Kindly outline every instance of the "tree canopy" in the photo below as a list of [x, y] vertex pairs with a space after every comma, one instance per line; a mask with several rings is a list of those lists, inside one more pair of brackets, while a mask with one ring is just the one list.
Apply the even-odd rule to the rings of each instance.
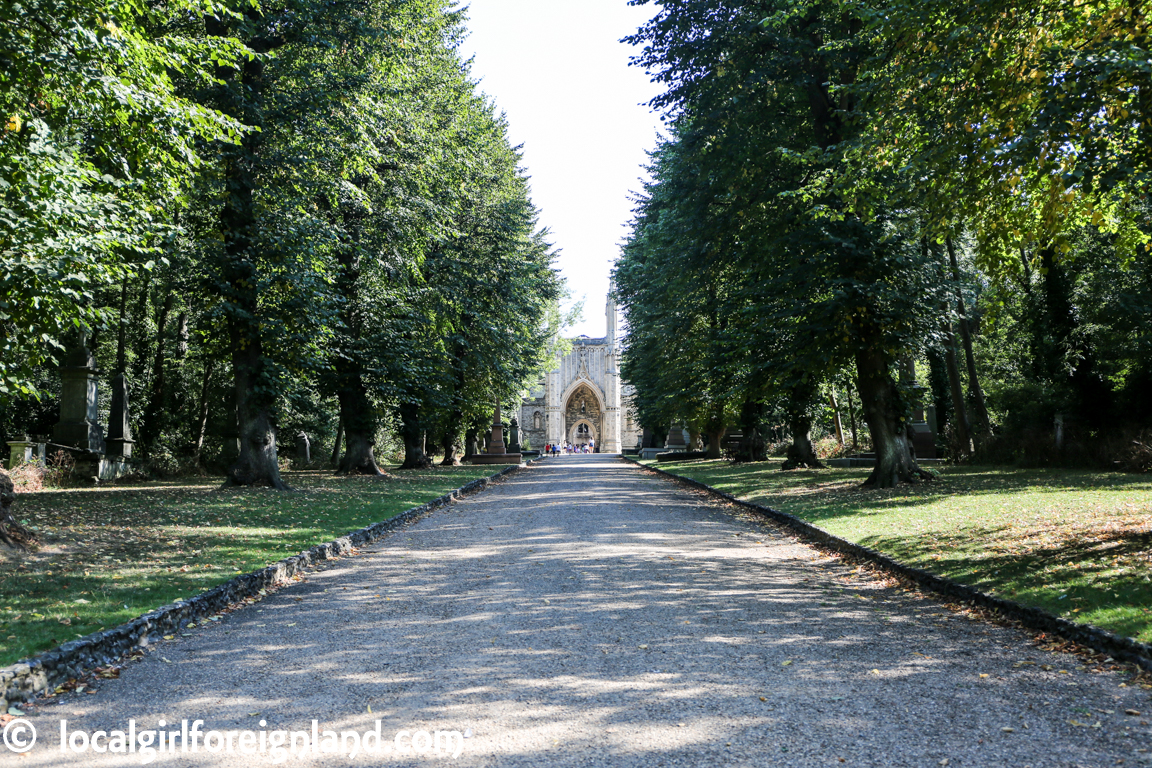
[[[814, 465], [808, 432], [851, 369], [877, 460], [868, 484], [882, 486], [929, 477], [916, 463], [909, 426], [915, 409], [931, 398], [949, 425], [954, 456], [1008, 451], [1004, 426], [1022, 429], [1016, 391], [1049, 388], [1029, 427], [1041, 430], [1057, 411], [1099, 429], [1142, 380], [1144, 365], [1123, 346], [1107, 348], [1079, 298], [1099, 274], [1125, 274], [1124, 285], [1145, 285], [1136, 266], [1146, 253], [1148, 157], [1144, 136], [1150, 127], [1147, 22], [1142, 8], [1119, 2], [1042, 3], [1024, 8], [997, 0], [912, 2], [633, 0], [654, 10], [653, 19], [627, 40], [638, 48], [633, 61], [666, 88], [651, 104], [664, 112], [671, 132], [651, 158], [652, 181], [637, 199], [633, 232], [615, 272], [631, 333], [624, 356], [625, 376], [639, 384], [638, 411], [648, 426], [681, 420], [716, 435], [736, 425], [748, 436], [771, 410], [790, 426], [789, 466]], [[980, 374], [1003, 357], [1002, 336], [1011, 325], [1027, 339], [1028, 361], [984, 394]], [[1108, 328], [1126, 328], [1143, 345], [1150, 329], [1111, 317]]]
[[0, 20], [0, 116], [2, 295], [0, 299], [0, 426], [6, 434], [49, 432], [56, 362], [83, 328], [102, 368], [128, 377], [138, 451], [158, 466], [211, 464], [228, 470], [230, 483], [281, 486], [277, 442], [286, 429], [343, 437], [342, 471], [378, 473], [373, 447], [415, 424], [419, 435], [454, 447], [472, 423], [540, 374], [556, 327], [563, 288], [503, 118], [478, 88], [457, 50], [467, 18], [448, 0], [365, 0], [140, 4], [36, 0], [6, 7]]

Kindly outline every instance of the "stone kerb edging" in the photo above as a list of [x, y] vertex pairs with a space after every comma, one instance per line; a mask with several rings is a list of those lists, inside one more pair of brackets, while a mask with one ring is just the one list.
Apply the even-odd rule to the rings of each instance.
[[52, 650], [0, 669], [0, 715], [12, 704], [29, 700], [95, 668], [111, 664], [136, 648], [146, 647], [166, 635], [178, 633], [190, 623], [214, 614], [271, 586], [281, 583], [324, 561], [349, 554], [352, 550], [376, 542], [395, 529], [463, 496], [483, 489], [495, 480], [519, 470], [523, 465], [512, 465], [491, 476], [478, 479], [422, 505], [407, 510], [385, 521], [376, 523], [272, 564], [260, 570], [239, 576], [188, 599], [160, 607], [122, 625], [64, 643]]
[[900, 562], [876, 550], [848, 541], [791, 514], [740, 499], [696, 480], [643, 464], [628, 457], [621, 457], [643, 469], [684, 483], [766, 516], [794, 530], [803, 537], [829, 549], [873, 562], [888, 571], [910, 579], [921, 586], [946, 596], [991, 609], [1032, 629], [1050, 632], [1112, 656], [1116, 660], [1134, 663], [1147, 670], [1152, 670], [1152, 646], [1089, 624], [1074, 623], [1042, 609], [986, 593], [967, 585]]

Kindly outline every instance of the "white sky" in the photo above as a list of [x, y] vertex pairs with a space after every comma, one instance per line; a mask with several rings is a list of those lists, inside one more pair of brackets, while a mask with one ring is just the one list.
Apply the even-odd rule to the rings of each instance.
[[660, 126], [659, 117], [642, 105], [660, 91], [640, 69], [627, 66], [634, 49], [618, 40], [636, 31], [653, 12], [652, 6], [628, 7], [625, 0], [472, 0], [468, 4], [470, 36], [461, 48], [464, 56], [474, 55], [473, 75], [508, 118], [511, 142], [523, 145], [524, 164], [530, 177], [534, 202], [541, 211], [541, 224], [551, 230], [551, 240], [561, 252], [557, 262], [574, 299], [585, 298], [584, 319], [571, 333], [599, 337], [605, 334], [604, 306], [611, 266], [616, 260], [631, 217], [630, 193], [640, 189], [647, 150], [653, 149]]

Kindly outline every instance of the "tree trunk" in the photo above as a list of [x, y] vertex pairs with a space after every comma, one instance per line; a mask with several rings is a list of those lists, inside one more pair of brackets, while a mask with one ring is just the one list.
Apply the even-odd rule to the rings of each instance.
[[792, 442], [787, 451], [786, 459], [781, 466], [781, 470], [790, 470], [800, 468], [808, 468], [812, 469], [825, 468], [818, 458], [811, 440], [811, 417], [807, 415], [794, 415], [789, 422], [789, 427], [792, 434]]
[[855, 355], [858, 377], [858, 386], [866, 420], [869, 427], [876, 459], [875, 467], [863, 486], [881, 488], [893, 487], [902, 482], [915, 482], [933, 477], [918, 467], [905, 426], [908, 409], [901, 399], [898, 389], [890, 374], [891, 360], [884, 353], [869, 345], [859, 350]]
[[211, 378], [214, 370], [215, 362], [214, 358], [206, 358], [202, 386], [198, 405], [196, 438], [193, 445], [193, 455], [194, 463], [199, 467], [201, 459], [201, 454], [206, 434], [209, 410], [208, 398], [210, 389]]
[[708, 439], [707, 458], [712, 459], [718, 459], [723, 457], [723, 439], [726, 432], [724, 427], [719, 429], [708, 432]]
[[848, 403], [850, 425], [852, 441], [852, 451], [855, 453], [859, 451], [858, 430], [858, 424], [855, 406], [851, 384], [846, 385], [846, 391]]
[[[271, 388], [266, 384], [258, 387], [258, 383], [266, 377], [265, 362], [258, 334], [246, 333], [245, 322], [237, 318], [232, 320], [232, 358], [235, 377], [235, 392], [239, 442], [239, 456], [228, 472], [226, 486], [269, 486], [279, 490], [290, 490], [279, 474], [275, 425], [267, 393]], [[240, 338], [248, 338], [249, 346], [245, 347]]]
[[374, 457], [374, 446], [376, 422], [358, 359], [347, 356], [341, 356], [334, 362], [339, 383], [337, 394], [340, 410], [340, 422], [343, 427], [346, 449], [336, 471], [341, 474], [355, 474], [377, 476], [383, 475]]
[[830, 387], [829, 400], [830, 405], [833, 409], [835, 430], [838, 443], [842, 448], [845, 444], [843, 425], [836, 396], [835, 387]]
[[[943, 350], [952, 400], [952, 406], [954, 414], [953, 429], [955, 448], [957, 452], [956, 460], [966, 460], [970, 458], [973, 448], [969, 421], [958, 360], [958, 349], [953, 328], [950, 322], [944, 322], [943, 329], [945, 338]], [[942, 262], [937, 262], [938, 273], [942, 285], [946, 280], [945, 270]], [[922, 238], [922, 244], [927, 262], [929, 254], [929, 246], [927, 238]], [[947, 309], [946, 303], [941, 309], [942, 313]]]
[[143, 282], [139, 289], [139, 293], [135, 309], [132, 313], [132, 322], [131, 343], [137, 352], [133, 361], [132, 378], [137, 381], [144, 381], [146, 377], [145, 373], [148, 362], [148, 341], [143, 330], [147, 324], [148, 309], [153, 275], [153, 270], [146, 270], [143, 276]]
[[127, 323], [126, 311], [128, 288], [128, 280], [126, 276], [123, 280], [118, 315], [119, 321], [117, 335], [116, 368], [116, 373], [126, 373], [126, 333], [128, 322]]
[[944, 353], [952, 399], [952, 407], [955, 417], [953, 422], [956, 439], [956, 446], [959, 454], [956, 458], [961, 461], [970, 458], [972, 451], [972, 442], [969, 427], [969, 423], [957, 355], [956, 343], [953, 329], [950, 323], [944, 323], [945, 347]]
[[[223, 187], [226, 192], [219, 215], [219, 231], [223, 240], [221, 278], [234, 379], [239, 448], [238, 458], [228, 472], [226, 486], [269, 486], [283, 491], [288, 489], [279, 474], [274, 413], [279, 389], [274, 370], [263, 353], [259, 270], [255, 260], [259, 249], [255, 197], [262, 133], [258, 129], [245, 134], [239, 144], [221, 144]], [[263, 120], [266, 57], [258, 56], [244, 61], [238, 67], [221, 66], [216, 69], [220, 84], [218, 91], [225, 112], [257, 128]], [[231, 37], [230, 20], [209, 16], [205, 21], [208, 35]], [[269, 40], [260, 40], [258, 53], [265, 53], [277, 44]], [[250, 10], [247, 16], [253, 21], [257, 14]]]
[[[1074, 280], [1066, 265], [1058, 261], [1054, 249], [1048, 246], [1041, 253], [1046, 322], [1038, 331], [1045, 337], [1042, 343], [1049, 349], [1048, 360], [1049, 375], [1055, 378], [1063, 378], [1075, 397], [1077, 410], [1091, 428], [1103, 426], [1111, 409], [1113, 394], [1111, 387], [1095, 371], [1095, 351], [1088, 340], [1078, 332], [1081, 323], [1074, 302]], [[1068, 372], [1068, 361], [1074, 361], [1074, 367]]]
[[991, 424], [977, 370], [971, 334], [971, 326], [967, 318], [966, 306], [960, 286], [961, 275], [955, 250], [951, 237], [947, 237], [946, 242], [954, 285], [961, 337], [965, 353], [970, 392], [973, 400], [973, 415], [972, 426], [981, 437], [986, 438], [991, 435]]
[[177, 326], [177, 342], [176, 357], [181, 360], [188, 354], [189, 332], [188, 316], [186, 312], [182, 312], [178, 315]]
[[330, 460], [330, 464], [334, 467], [339, 467], [340, 453], [341, 446], [344, 438], [344, 429], [342, 418], [338, 420], [338, 427]]
[[174, 299], [174, 292], [169, 283], [164, 300], [158, 315], [155, 342], [155, 352], [149, 390], [149, 398], [144, 410], [141, 421], [140, 440], [145, 451], [149, 451], [162, 430], [160, 422], [165, 396], [165, 330]]
[[765, 441], [759, 431], [760, 423], [763, 417], [764, 406], [756, 397], [748, 396], [741, 407], [740, 424], [742, 435], [741, 444], [737, 454], [736, 460], [749, 462], [766, 461], [767, 457]]
[[453, 411], [445, 426], [441, 441], [444, 457], [440, 464], [442, 466], [460, 466], [461, 462], [457, 457], [457, 437], [460, 431], [463, 415], [460, 411]]
[[422, 469], [431, 466], [431, 461], [424, 452], [424, 435], [419, 414], [419, 405], [415, 403], [403, 403], [399, 409], [401, 418], [401, 434], [405, 449], [405, 459], [400, 469]]
[[358, 430], [346, 429], [344, 436], [346, 450], [338, 466], [338, 474], [380, 476], [386, 475], [378, 466], [375, 459], [373, 441], [362, 431]]
[[928, 361], [930, 373], [930, 383], [936, 414], [937, 434], [944, 433], [946, 426], [951, 423], [952, 415], [950, 389], [950, 381], [944, 352], [940, 347], [934, 345], [927, 350], [926, 354]]
[[0, 467], [0, 541], [11, 548], [26, 551], [29, 545], [36, 542], [36, 535], [24, 527], [17, 521], [11, 509], [16, 499], [13, 481], [4, 470]]

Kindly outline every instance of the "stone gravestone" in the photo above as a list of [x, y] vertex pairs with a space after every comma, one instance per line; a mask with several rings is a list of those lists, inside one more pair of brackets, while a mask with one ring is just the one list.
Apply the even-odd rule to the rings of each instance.
[[113, 379], [108, 431], [108, 436], [106, 440], [107, 454], [110, 458], [116, 458], [127, 459], [131, 458], [134, 443], [132, 439], [128, 415], [129, 411], [129, 399], [126, 375], [122, 371]]
[[33, 461], [33, 443], [25, 436], [21, 439], [7, 442], [10, 449], [10, 458], [7, 468], [11, 470], [25, 463], [29, 463]]
[[519, 422], [517, 418], [513, 417], [511, 421], [509, 433], [509, 444], [507, 448], [509, 454], [521, 453]]
[[676, 423], [672, 424], [665, 441], [665, 451], [683, 451], [687, 450], [687, 444], [684, 435], [684, 430]]
[[86, 345], [86, 334], [82, 332], [79, 344], [68, 351], [59, 372], [62, 382], [60, 405], [61, 409], [61, 420], [53, 429], [53, 442], [66, 446], [74, 447], [85, 453], [103, 454], [105, 450], [105, 441], [98, 414], [98, 372], [94, 356]]
[[925, 409], [921, 407], [916, 407], [913, 412], [911, 427], [916, 459], [936, 459], [936, 436], [927, 417]]
[[503, 426], [501, 416], [501, 409], [498, 403], [495, 409], [494, 419], [487, 453], [493, 455], [503, 455], [505, 452], [505, 445], [503, 437]]
[[311, 463], [310, 450], [310, 440], [306, 433], [300, 432], [296, 437], [296, 461], [302, 465], [308, 465]]

